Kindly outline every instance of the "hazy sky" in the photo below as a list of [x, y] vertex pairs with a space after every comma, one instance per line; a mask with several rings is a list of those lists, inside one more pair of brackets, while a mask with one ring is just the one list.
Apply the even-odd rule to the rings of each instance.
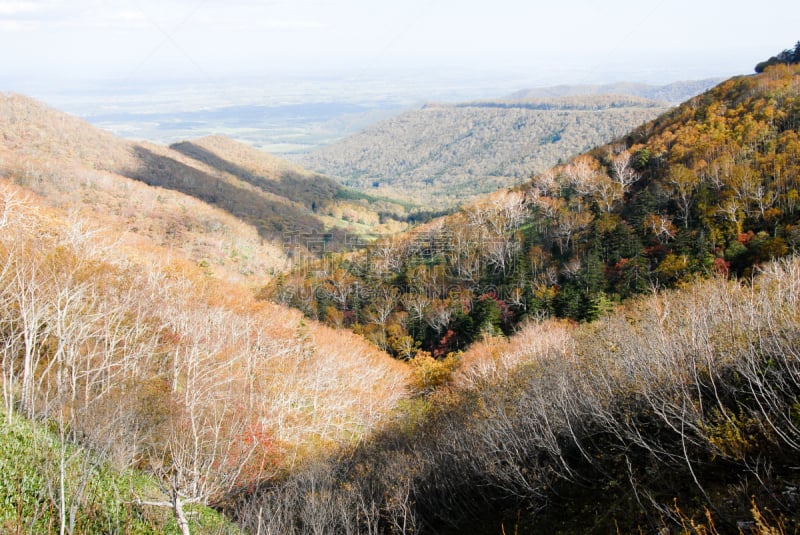
[[660, 82], [752, 72], [753, 65], [800, 40], [800, 9], [794, 1], [762, 0], [544, 0], [297, 0], [287, 1], [225, 0], [0, 0], [0, 90], [18, 90], [14, 85], [35, 80], [58, 88], [91, 78], [141, 82], [158, 78], [217, 80], [291, 73], [298, 75], [328, 74], [350, 76], [397, 71], [427, 71], [431, 77], [453, 72], [477, 77], [495, 73], [517, 73], [546, 84], [622, 80]]

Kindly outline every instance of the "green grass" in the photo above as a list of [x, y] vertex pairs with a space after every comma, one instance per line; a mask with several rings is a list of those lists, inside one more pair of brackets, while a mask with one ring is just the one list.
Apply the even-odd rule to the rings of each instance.
[[[134, 495], [149, 499], [160, 495], [156, 481], [143, 473], [132, 470], [117, 470], [108, 463], [99, 461], [89, 451], [69, 445], [65, 450], [65, 492], [67, 511], [73, 506], [74, 533], [120, 533], [143, 534], [179, 533], [177, 525], [169, 508], [141, 506], [136, 503]], [[59, 502], [59, 464], [61, 444], [57, 436], [40, 425], [15, 416], [10, 425], [4, 416], [0, 424], [0, 533], [58, 533], [60, 525]], [[217, 534], [239, 533], [238, 529], [217, 512], [207, 507], [188, 506], [187, 511], [193, 511], [190, 518], [192, 533]], [[69, 511], [66, 516], [68, 524], [70, 517]]]

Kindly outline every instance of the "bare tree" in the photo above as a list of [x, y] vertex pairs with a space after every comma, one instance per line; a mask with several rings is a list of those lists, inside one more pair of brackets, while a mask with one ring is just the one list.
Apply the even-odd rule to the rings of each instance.
[[676, 233], [676, 229], [672, 223], [672, 218], [668, 216], [655, 214], [648, 214], [644, 220], [644, 226], [653, 233], [660, 243], [665, 244], [675, 237]]
[[691, 215], [691, 209], [696, 191], [700, 184], [699, 177], [691, 170], [685, 166], [677, 164], [671, 167], [666, 181], [672, 188], [674, 198], [679, 210], [681, 219], [683, 220], [684, 227], [688, 228], [689, 222]]
[[567, 208], [558, 211], [554, 229], [552, 229], [558, 243], [561, 254], [568, 250], [575, 234], [585, 229], [591, 222], [593, 218], [592, 213], [574, 211]]
[[597, 203], [602, 211], [609, 214], [615, 207], [619, 201], [623, 199], [625, 188], [620, 183], [609, 178], [603, 175], [597, 175], [594, 181], [594, 192], [597, 198]]
[[627, 193], [632, 185], [640, 179], [640, 177], [631, 164], [631, 154], [627, 150], [623, 150], [615, 155], [610, 155], [611, 177], [619, 184], [622, 189], [623, 193]]
[[326, 279], [323, 285], [324, 290], [334, 301], [341, 310], [346, 310], [350, 297], [356, 290], [357, 284], [357, 280], [350, 272], [343, 268], [335, 268]]

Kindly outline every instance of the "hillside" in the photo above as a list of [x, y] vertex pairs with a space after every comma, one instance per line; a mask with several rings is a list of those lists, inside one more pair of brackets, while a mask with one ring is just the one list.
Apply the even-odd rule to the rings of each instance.
[[350, 137], [296, 159], [308, 168], [341, 177], [347, 186], [397, 196], [403, 196], [436, 208], [451, 206], [483, 194], [519, 183], [567, 158], [619, 136], [666, 110], [665, 104], [633, 97], [587, 96], [555, 99], [485, 101], [457, 104], [431, 104], [380, 122]]
[[[329, 261], [325, 269], [283, 277], [269, 288], [276, 300], [297, 306], [315, 318], [354, 326], [377, 344], [399, 356], [408, 357], [420, 348], [439, 356], [464, 348], [484, 334], [512, 333], [521, 320], [543, 314], [591, 321], [618, 301], [651, 289], [677, 286], [711, 274], [749, 276], [759, 264], [795, 250], [800, 245], [798, 191], [800, 164], [797, 125], [800, 120], [797, 66], [776, 66], [761, 75], [731, 79], [631, 132], [627, 136], [538, 175], [516, 189], [493, 194], [462, 208], [459, 212], [373, 246], [358, 256]], [[298, 300], [308, 286], [332, 289], [308, 301]], [[365, 295], [352, 289], [366, 284], [374, 290]]]
[[233, 255], [238, 264], [259, 253], [259, 242], [266, 242], [272, 262], [265, 258], [257, 259], [258, 265], [236, 266], [236, 271], [265, 273], [284, 263], [287, 239], [289, 248], [306, 249], [306, 243], [324, 242], [327, 248], [350, 247], [353, 241], [405, 228], [412, 206], [367, 196], [344, 188], [329, 179], [226, 138], [215, 137], [177, 144], [172, 147], [126, 141], [20, 95], [2, 95], [0, 102], [0, 171], [7, 177], [42, 194], [55, 205], [90, 211], [135, 233], [159, 237], [159, 242], [190, 251], [197, 262], [216, 264]]
[[774, 65], [759, 75], [736, 77], [645, 124], [624, 137], [538, 175], [517, 189], [495, 193], [409, 233], [378, 242], [358, 255], [329, 258], [326, 263], [274, 281], [267, 293], [329, 323], [352, 328], [411, 365], [414, 399], [404, 405], [397, 421], [357, 447], [344, 448], [326, 461], [245, 496], [233, 513], [244, 526], [267, 525], [272, 531], [303, 531], [309, 517], [330, 532], [357, 533], [378, 525], [377, 532], [470, 533], [794, 533], [800, 525], [797, 463], [800, 453], [798, 346], [800, 331], [799, 195], [800, 185], [800, 65]]
[[797, 461], [800, 455], [800, 427], [798, 423], [800, 306], [800, 263], [796, 258], [762, 265], [764, 273], [749, 284], [717, 278], [638, 299], [592, 323], [579, 324], [551, 319], [527, 323], [509, 339], [487, 336], [446, 368], [411, 360], [420, 384], [435, 386], [406, 405], [396, 423], [357, 447], [344, 449], [328, 459], [247, 496], [234, 512], [241, 524], [254, 531], [260, 526], [275, 533], [307, 533], [310, 520], [325, 533], [413, 533], [458, 534], [529, 533], [790, 534], [800, 529]]
[[[281, 306], [256, 301], [247, 286], [220, 280], [179, 253], [141, 238], [132, 242], [98, 216], [91, 219], [56, 209], [28, 190], [0, 178], [0, 356], [2, 360], [2, 424], [0, 459], [1, 473], [23, 474], [16, 499], [1, 491], [0, 524], [3, 531], [56, 530], [71, 532], [106, 522], [104, 530], [146, 533], [160, 532], [164, 515], [151, 512], [166, 508], [183, 534], [199, 522], [185, 506], [223, 503], [230, 492], [274, 477], [343, 444], [363, 439], [406, 395], [407, 372], [404, 366], [351, 333], [336, 332]], [[61, 174], [63, 187], [69, 190], [71, 177]], [[18, 448], [25, 448], [31, 455], [19, 456]]]
[[655, 85], [627, 82], [622, 82], [598, 85], [560, 85], [556, 86], [526, 89], [515, 92], [508, 96], [509, 99], [557, 98], [569, 96], [592, 95], [624, 95], [677, 104], [681, 103], [699, 94], [723, 81], [722, 79], [713, 78], [701, 80], [679, 81], [664, 85]]

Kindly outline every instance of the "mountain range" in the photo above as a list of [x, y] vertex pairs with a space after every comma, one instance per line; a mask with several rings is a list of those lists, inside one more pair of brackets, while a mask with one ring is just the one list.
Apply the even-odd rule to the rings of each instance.
[[474, 197], [522, 182], [532, 175], [593, 147], [610, 141], [663, 112], [669, 107], [705, 91], [722, 80], [707, 79], [672, 83], [660, 86], [626, 82], [602, 85], [566, 85], [520, 90], [503, 99], [454, 103], [429, 103], [368, 126], [361, 131], [305, 154], [292, 155], [293, 159], [312, 169], [340, 178], [343, 184], [366, 191], [380, 191], [391, 196], [409, 197], [423, 204], [435, 199], [435, 206], [450, 206], [465, 202]]

